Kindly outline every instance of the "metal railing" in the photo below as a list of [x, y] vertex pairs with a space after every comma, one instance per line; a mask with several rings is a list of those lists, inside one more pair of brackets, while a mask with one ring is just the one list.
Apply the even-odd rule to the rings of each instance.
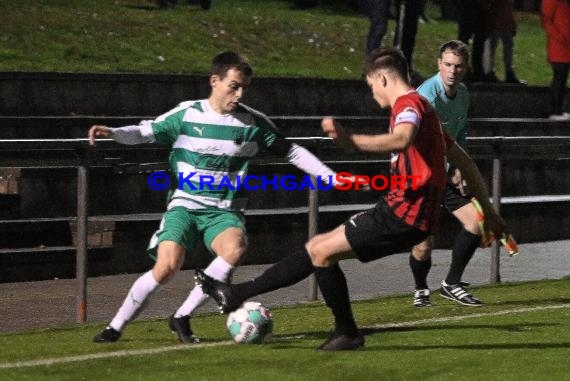
[[[90, 147], [87, 139], [47, 139], [39, 140], [22, 139], [18, 140], [0, 140], [0, 167], [18, 167], [25, 168], [58, 167], [77, 168], [77, 192], [76, 197], [77, 205], [76, 228], [77, 240], [75, 245], [77, 290], [76, 294], [77, 314], [77, 321], [83, 324], [87, 319], [87, 248], [87, 236], [89, 201], [89, 189], [88, 185], [89, 167], [95, 165], [111, 166], [124, 161], [126, 157], [137, 160], [139, 164], [150, 161], [159, 162], [164, 158], [168, 148], [153, 146], [124, 146], [109, 140], [99, 140], [97, 150]], [[492, 201], [496, 208], [500, 210], [502, 172], [502, 160], [513, 158], [521, 159], [570, 157], [570, 136], [532, 137], [500, 137], [468, 138], [468, 142], [471, 156], [477, 159], [492, 160]], [[311, 190], [308, 199], [308, 209], [309, 221], [308, 234], [310, 238], [317, 234], [319, 213], [318, 190]], [[332, 148], [331, 139], [319, 137], [291, 138], [289, 139], [314, 148], [318, 151]], [[499, 246], [494, 242], [492, 249], [492, 260], [490, 272], [490, 283], [500, 282], [500, 267]], [[317, 285], [313, 278], [309, 283], [309, 299], [313, 300], [317, 298]], [[363, 157], [356, 161], [366, 163], [371, 160], [369, 156]], [[115, 154], [120, 151], [122, 158], [118, 159]]]

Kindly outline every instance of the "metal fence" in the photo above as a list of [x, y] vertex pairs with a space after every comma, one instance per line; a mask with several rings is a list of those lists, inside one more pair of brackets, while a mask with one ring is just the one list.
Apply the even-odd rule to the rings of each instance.
[[[125, 165], [143, 165], [167, 168], [164, 162], [165, 152], [169, 151], [163, 147], [151, 146], [128, 146], [120, 145], [110, 140], [99, 140], [97, 150], [90, 147], [87, 139], [54, 139], [34, 140], [22, 139], [18, 140], [0, 140], [0, 167], [39, 168], [75, 168], [77, 172], [77, 193], [76, 234], [77, 238], [75, 247], [77, 292], [76, 290], [77, 322], [87, 321], [87, 265], [87, 235], [89, 203], [89, 168], [95, 165], [102, 166]], [[471, 156], [476, 159], [492, 161], [492, 201], [496, 208], [500, 210], [501, 202], [502, 162], [506, 159], [525, 159], [523, 160], [566, 158], [570, 157], [570, 136], [532, 137], [528, 136], [510, 137], [497, 137], [480, 137], [468, 139]], [[310, 238], [317, 233], [319, 214], [323, 210], [319, 205], [319, 190], [310, 190], [308, 200], [307, 211], [309, 218], [308, 234]], [[290, 140], [314, 148], [319, 156], [326, 162], [333, 146], [329, 138], [318, 137], [290, 138]], [[500, 265], [499, 246], [494, 242], [492, 249], [492, 258], [490, 272], [490, 283], [500, 282]], [[317, 299], [317, 285], [313, 278], [309, 283], [309, 299]], [[351, 158], [365, 164], [379, 161], [368, 156], [359, 155]], [[362, 205], [343, 205], [344, 210], [362, 208]], [[279, 162], [265, 159], [257, 164], [278, 164]], [[120, 150], [122, 159], [116, 158]], [[5, 220], [0, 222], [7, 223], [15, 220]], [[562, 196], [566, 200], [570, 200], [570, 196]], [[277, 213], [280, 211], [271, 209], [268, 211]]]

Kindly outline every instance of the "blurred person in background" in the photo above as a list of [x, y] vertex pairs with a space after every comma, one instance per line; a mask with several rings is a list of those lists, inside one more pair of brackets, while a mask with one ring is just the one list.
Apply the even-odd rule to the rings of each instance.
[[490, 3], [489, 16], [489, 36], [485, 50], [484, 59], [484, 68], [486, 81], [491, 82], [500, 82], [496, 75], [495, 63], [496, 51], [499, 40], [501, 40], [503, 51], [503, 58], [505, 73], [505, 83], [520, 84], [526, 84], [526, 82], [519, 80], [514, 71], [513, 62], [514, 38], [517, 31], [517, 24], [514, 15], [513, 0], [492, 0]]
[[387, 31], [390, 6], [390, 0], [358, 0], [358, 10], [364, 14], [368, 18], [370, 23], [368, 33], [366, 40], [365, 54], [367, 55], [374, 50], [383, 46], [383, 40]]
[[567, 91], [566, 85], [568, 78], [570, 66], [570, 0], [543, 0], [541, 7], [541, 19], [543, 27], [546, 31], [547, 43], [547, 57], [548, 61], [551, 65], [553, 74], [551, 85], [551, 113], [549, 117], [552, 120], [570, 120], [570, 113], [563, 111], [564, 96]]
[[468, 82], [485, 82], [485, 75], [483, 67], [483, 58], [485, 43], [489, 34], [489, 0], [455, 0], [458, 17], [458, 39], [468, 45], [469, 45], [472, 38], [472, 45], [471, 73], [465, 77]]
[[425, 79], [413, 69], [413, 52], [415, 45], [419, 19], [422, 6], [420, 0], [396, 0], [396, 7], [397, 14], [396, 21], [396, 31], [394, 37], [393, 46], [401, 50], [406, 58], [411, 79], [411, 83], [414, 87], [419, 85]]

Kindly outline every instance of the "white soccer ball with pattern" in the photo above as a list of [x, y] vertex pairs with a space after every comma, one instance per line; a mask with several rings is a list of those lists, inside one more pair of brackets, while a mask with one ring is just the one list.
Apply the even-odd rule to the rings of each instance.
[[236, 343], [255, 344], [261, 344], [266, 338], [272, 334], [273, 328], [273, 321], [271, 312], [259, 302], [251, 301], [245, 303], [238, 309], [230, 313], [226, 323], [229, 334]]

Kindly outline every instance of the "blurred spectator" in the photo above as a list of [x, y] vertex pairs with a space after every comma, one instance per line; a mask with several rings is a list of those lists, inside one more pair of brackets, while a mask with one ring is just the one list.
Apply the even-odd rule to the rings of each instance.
[[502, 43], [503, 51], [503, 59], [505, 71], [505, 83], [526, 84], [526, 82], [518, 79], [513, 68], [513, 58], [514, 36], [516, 35], [517, 27], [516, 21], [514, 15], [513, 0], [491, 0], [489, 12], [489, 37], [487, 41], [488, 44], [485, 49], [484, 62], [485, 80], [489, 82], [500, 82], [496, 76], [495, 59], [497, 46], [500, 38]]
[[427, 3], [429, 1], [425, 0], [418, 0], [418, 4], [419, 8], [418, 12], [419, 14], [419, 18], [420, 22], [426, 23], [429, 22], [429, 19], [426, 13]]
[[515, 0], [514, 2], [514, 6], [516, 10], [525, 11], [539, 11], [541, 6], [541, 0]]
[[458, 14], [458, 39], [468, 45], [472, 37], [472, 71], [467, 80], [471, 82], [484, 82], [485, 78], [483, 66], [483, 56], [485, 44], [489, 34], [488, 20], [489, 14], [489, 0], [455, 0]]
[[420, 14], [420, 6], [418, 0], [396, 0], [397, 18], [396, 32], [394, 38], [393, 46], [399, 48], [403, 53], [407, 61], [413, 87], [417, 86], [425, 79], [413, 70], [412, 60], [418, 26], [418, 21]]
[[383, 46], [383, 39], [387, 31], [388, 25], [388, 19], [390, 4], [390, 0], [359, 0], [358, 3], [359, 10], [369, 19], [370, 24], [366, 41], [365, 53], [367, 55], [375, 49]]
[[457, 9], [455, 4], [455, 0], [437, 0], [433, 1], [439, 5], [441, 13], [441, 18], [445, 20], [457, 20]]
[[570, 113], [563, 111], [563, 103], [565, 94], [568, 90], [566, 85], [568, 78], [570, 66], [570, 0], [542, 0], [541, 11], [541, 20], [547, 36], [547, 58], [552, 67], [553, 74], [551, 86], [551, 102], [552, 110], [549, 118], [553, 120], [570, 120]]

